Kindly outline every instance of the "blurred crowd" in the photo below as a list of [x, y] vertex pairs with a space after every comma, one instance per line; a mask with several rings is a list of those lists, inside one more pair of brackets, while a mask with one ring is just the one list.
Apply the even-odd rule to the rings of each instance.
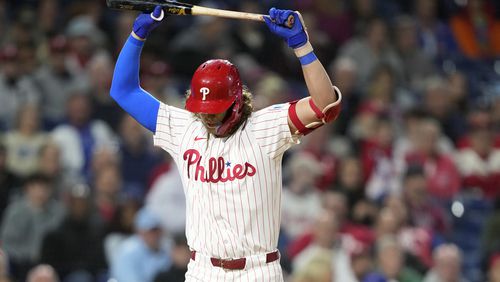
[[[492, 0], [342, 0], [248, 1], [224, 0], [189, 2], [211, 7], [263, 13], [272, 6], [302, 11], [313, 47], [343, 95], [342, 112], [338, 120], [304, 137], [301, 144], [288, 152], [284, 157], [282, 228], [278, 245], [287, 282], [355, 281], [500, 282], [500, 3]], [[167, 154], [152, 145], [152, 135], [119, 108], [109, 95], [115, 60], [130, 31], [137, 13], [108, 10], [103, 0], [1, 0], [0, 11], [0, 281], [88, 282], [93, 281], [183, 281], [190, 254], [184, 235], [185, 203], [179, 175]], [[200, 63], [209, 58], [227, 58], [238, 66], [244, 83], [252, 90], [256, 109], [306, 96], [300, 65], [291, 50], [260, 23], [205, 17], [168, 17], [147, 41], [142, 54], [141, 85], [154, 96], [171, 105], [182, 107], [192, 73]]]

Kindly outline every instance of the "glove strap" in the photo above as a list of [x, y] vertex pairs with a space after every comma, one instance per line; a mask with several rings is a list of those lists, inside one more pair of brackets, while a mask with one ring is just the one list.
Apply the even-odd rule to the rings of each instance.
[[314, 49], [313, 48], [309, 41], [306, 44], [298, 48], [294, 49], [294, 51], [297, 57], [300, 58], [305, 56], [312, 52], [313, 52]]

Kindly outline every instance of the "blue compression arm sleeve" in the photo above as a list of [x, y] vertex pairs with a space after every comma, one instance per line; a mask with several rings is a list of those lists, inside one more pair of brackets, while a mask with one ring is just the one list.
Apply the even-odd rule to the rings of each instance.
[[141, 124], [155, 134], [157, 118], [160, 102], [147, 92], [140, 87], [139, 76], [139, 68], [140, 56], [144, 42], [137, 40], [130, 35], [119, 56], [115, 67], [110, 94], [113, 99], [127, 112]]

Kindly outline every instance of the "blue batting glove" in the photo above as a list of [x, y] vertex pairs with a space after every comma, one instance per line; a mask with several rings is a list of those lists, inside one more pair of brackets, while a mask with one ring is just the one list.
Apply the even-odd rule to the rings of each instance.
[[155, 29], [160, 23], [164, 17], [164, 12], [161, 6], [156, 6], [153, 12], [149, 14], [150, 13], [143, 13], [138, 16], [135, 21], [133, 25], [133, 33], [138, 37], [143, 40], [145, 40], [153, 29]]
[[[268, 27], [273, 33], [278, 35], [287, 41], [288, 46], [294, 49], [298, 48], [304, 45], [308, 42], [308, 36], [301, 16], [299, 12], [288, 10], [283, 10], [277, 9], [273, 7], [269, 11], [269, 16], [265, 16], [264, 19]], [[294, 19], [293, 25], [291, 28], [286, 26], [287, 21], [290, 15], [293, 15]]]

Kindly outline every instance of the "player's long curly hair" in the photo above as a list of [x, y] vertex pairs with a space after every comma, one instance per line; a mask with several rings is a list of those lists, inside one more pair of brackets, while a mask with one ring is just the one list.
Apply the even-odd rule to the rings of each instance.
[[[234, 125], [228, 132], [228, 134], [224, 137], [230, 136], [236, 132], [239, 127], [246, 123], [246, 122], [250, 116], [253, 111], [253, 96], [248, 87], [244, 85], [242, 90], [243, 101], [243, 105], [242, 114], [239, 122]], [[190, 96], [191, 92], [188, 88], [185, 95], [186, 99]], [[193, 113], [196, 119], [202, 120], [198, 113]], [[231, 110], [234, 105], [233, 103], [233, 105], [226, 111], [231, 111]]]

